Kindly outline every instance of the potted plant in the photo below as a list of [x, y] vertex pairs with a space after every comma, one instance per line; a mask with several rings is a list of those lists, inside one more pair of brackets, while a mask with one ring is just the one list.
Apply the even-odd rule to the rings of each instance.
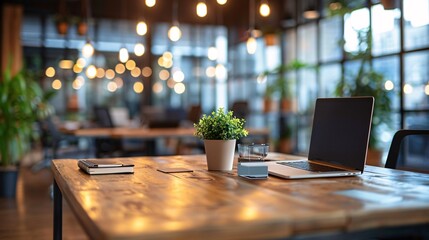
[[273, 99], [274, 93], [276, 92], [275, 85], [271, 85], [267, 86], [264, 96], [264, 112], [267, 113], [275, 111], [277, 108], [276, 102]]
[[272, 70], [266, 71], [262, 73], [262, 76], [276, 75], [277, 77], [272, 83], [267, 85], [265, 96], [265, 101], [273, 96], [277, 93], [280, 99], [280, 110], [283, 112], [290, 112], [295, 110], [295, 106], [296, 104], [294, 100], [291, 96], [290, 80], [285, 77], [286, 72], [295, 71], [307, 67], [307, 65], [299, 61], [296, 60], [286, 65], [281, 65]]
[[336, 96], [372, 96], [375, 98], [373, 115], [370, 137], [369, 148], [367, 162], [372, 165], [382, 165], [381, 160], [380, 139], [381, 133], [380, 129], [389, 124], [391, 108], [391, 99], [390, 95], [393, 92], [386, 91], [384, 85], [386, 80], [382, 73], [376, 71], [370, 63], [371, 43], [371, 36], [370, 29], [365, 29], [357, 31], [358, 35], [359, 46], [368, 46], [354, 53], [350, 53], [347, 58], [351, 59], [359, 60], [360, 64], [357, 73], [345, 72], [336, 87], [335, 92]]
[[18, 167], [19, 161], [30, 148], [31, 138], [33, 135], [33, 124], [37, 118], [37, 114], [36, 109], [41, 100], [42, 91], [39, 85], [25, 74], [22, 70], [12, 77], [10, 66], [3, 72], [0, 82], [0, 173], [0, 197], [14, 197], [16, 190], [16, 183], [18, 175]]
[[54, 17], [54, 18], [56, 29], [58, 33], [58, 34], [62, 35], [66, 35], [68, 31], [70, 23], [69, 25], [69, 21], [70, 22], [68, 17], [63, 15], [58, 15]]
[[194, 124], [195, 130], [195, 135], [204, 141], [208, 170], [224, 170], [228, 171], [232, 170], [236, 140], [242, 137], [247, 136], [248, 132], [244, 128], [245, 121], [246, 120], [234, 117], [232, 111], [225, 112], [223, 108], [220, 108], [216, 111], [214, 111], [209, 115], [204, 114], [198, 122]]
[[278, 151], [282, 153], [292, 153], [293, 149], [292, 132], [292, 128], [288, 123], [284, 117], [280, 117], [279, 121], [280, 121], [279, 127], [280, 127], [279, 131], [280, 133], [278, 145]]

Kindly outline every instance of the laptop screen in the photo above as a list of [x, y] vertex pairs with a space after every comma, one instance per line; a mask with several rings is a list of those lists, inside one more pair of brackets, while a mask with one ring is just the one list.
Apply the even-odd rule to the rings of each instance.
[[309, 153], [308, 159], [321, 161], [344, 166], [358, 170], [363, 171], [365, 163], [372, 117], [374, 97], [353, 97], [351, 98], [323, 98], [317, 99], [316, 104], [313, 122]]

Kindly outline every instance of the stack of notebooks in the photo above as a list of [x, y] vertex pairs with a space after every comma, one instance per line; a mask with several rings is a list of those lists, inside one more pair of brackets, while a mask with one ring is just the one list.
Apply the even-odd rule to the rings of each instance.
[[126, 173], [134, 173], [134, 165], [132, 164], [125, 164], [119, 161], [120, 160], [102, 159], [95, 159], [91, 160], [87, 159], [80, 159], [79, 161], [78, 159], [78, 164], [79, 168], [89, 174], [103, 174]]

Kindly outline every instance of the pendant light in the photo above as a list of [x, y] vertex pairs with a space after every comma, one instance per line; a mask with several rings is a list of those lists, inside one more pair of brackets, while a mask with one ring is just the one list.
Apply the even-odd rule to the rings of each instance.
[[269, 16], [271, 11], [270, 7], [268, 3], [268, 0], [262, 0], [259, 8], [259, 12], [262, 17], [267, 17]]
[[122, 47], [119, 51], [119, 58], [120, 62], [124, 63], [128, 61], [129, 57], [129, 55], [128, 51], [126, 47]]
[[85, 58], [89, 58], [93, 56], [94, 52], [95, 51], [93, 46], [90, 40], [88, 39], [87, 39], [85, 44], [82, 49], [82, 54]]
[[202, 18], [206, 16], [207, 14], [207, 6], [205, 0], [200, 0], [197, 5], [196, 8], [196, 12], [198, 16]]
[[[128, 49], [126, 48], [125, 43], [123, 43], [122, 46], [119, 51], [118, 57], [120, 62], [125, 63], [127, 60], [128, 62], [129, 56]], [[123, 5], [121, 6], [122, 10], [122, 14], [125, 19], [126, 13], [126, 6]], [[122, 26], [122, 29], [126, 29], [126, 26]], [[127, 2], [128, 1], [123, 1], [123, 4], [126, 4]], [[125, 36], [124, 35], [124, 33], [122, 33], [121, 36]], [[122, 37], [122, 41], [124, 41], [123, 37]], [[126, 24], [125, 22], [124, 24]]]
[[143, 20], [139, 22], [138, 23], [136, 26], [136, 31], [138, 35], [143, 36], [147, 33], [147, 25], [145, 21]]
[[217, 0], [217, 3], [220, 5], [225, 5], [227, 2], [227, 0]]
[[89, 0], [85, 0], [85, 7], [83, 7], [86, 11], [86, 25], [88, 26], [88, 30], [86, 32], [86, 42], [82, 48], [82, 54], [85, 58], [89, 58], [93, 56], [95, 50], [91, 41], [89, 37], [89, 27], [90, 9], [90, 5]]
[[254, 0], [251, 0], [249, 6], [249, 35], [246, 44], [247, 52], [252, 55], [256, 53], [257, 46], [257, 42], [255, 37], [253, 33], [254, 33], [255, 18], [254, 13], [254, 4], [255, 4]]
[[173, 23], [169, 30], [168, 31], [168, 36], [171, 41], [175, 42], [181, 39], [182, 33], [179, 27], [179, 23], [177, 19], [178, 4], [177, 0], [174, 0], [173, 5]]
[[156, 4], [156, 0], [145, 0], [145, 2], [146, 6], [152, 8], [150, 7], [154, 7]]

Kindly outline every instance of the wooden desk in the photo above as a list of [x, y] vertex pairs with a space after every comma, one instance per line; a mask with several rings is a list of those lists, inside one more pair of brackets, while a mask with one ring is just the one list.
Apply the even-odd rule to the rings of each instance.
[[[87, 175], [78, 169], [76, 160], [54, 160], [52, 166], [55, 181], [54, 188], [54, 235], [56, 239], [61, 238], [61, 202], [64, 197], [88, 234], [93, 239], [261, 239], [287, 237], [328, 236], [339, 234], [360, 234], [376, 229], [423, 224], [425, 234], [429, 232], [429, 175], [394, 170], [368, 166], [364, 174], [357, 177], [334, 178], [299, 180], [285, 180], [271, 176], [266, 180], [248, 180], [237, 176], [236, 171], [228, 172], [206, 171], [205, 155], [125, 158], [124, 161], [135, 164], [135, 174], [127, 174], [92, 176]], [[336, 194], [340, 191], [352, 189], [373, 192], [395, 197], [402, 200], [388, 202], [389, 198], [378, 201], [363, 200]], [[183, 167], [193, 169], [192, 173], [165, 174], [155, 170], [160, 167]], [[284, 155], [270, 153], [270, 158], [281, 159]], [[390, 233], [390, 229], [381, 233]]]

